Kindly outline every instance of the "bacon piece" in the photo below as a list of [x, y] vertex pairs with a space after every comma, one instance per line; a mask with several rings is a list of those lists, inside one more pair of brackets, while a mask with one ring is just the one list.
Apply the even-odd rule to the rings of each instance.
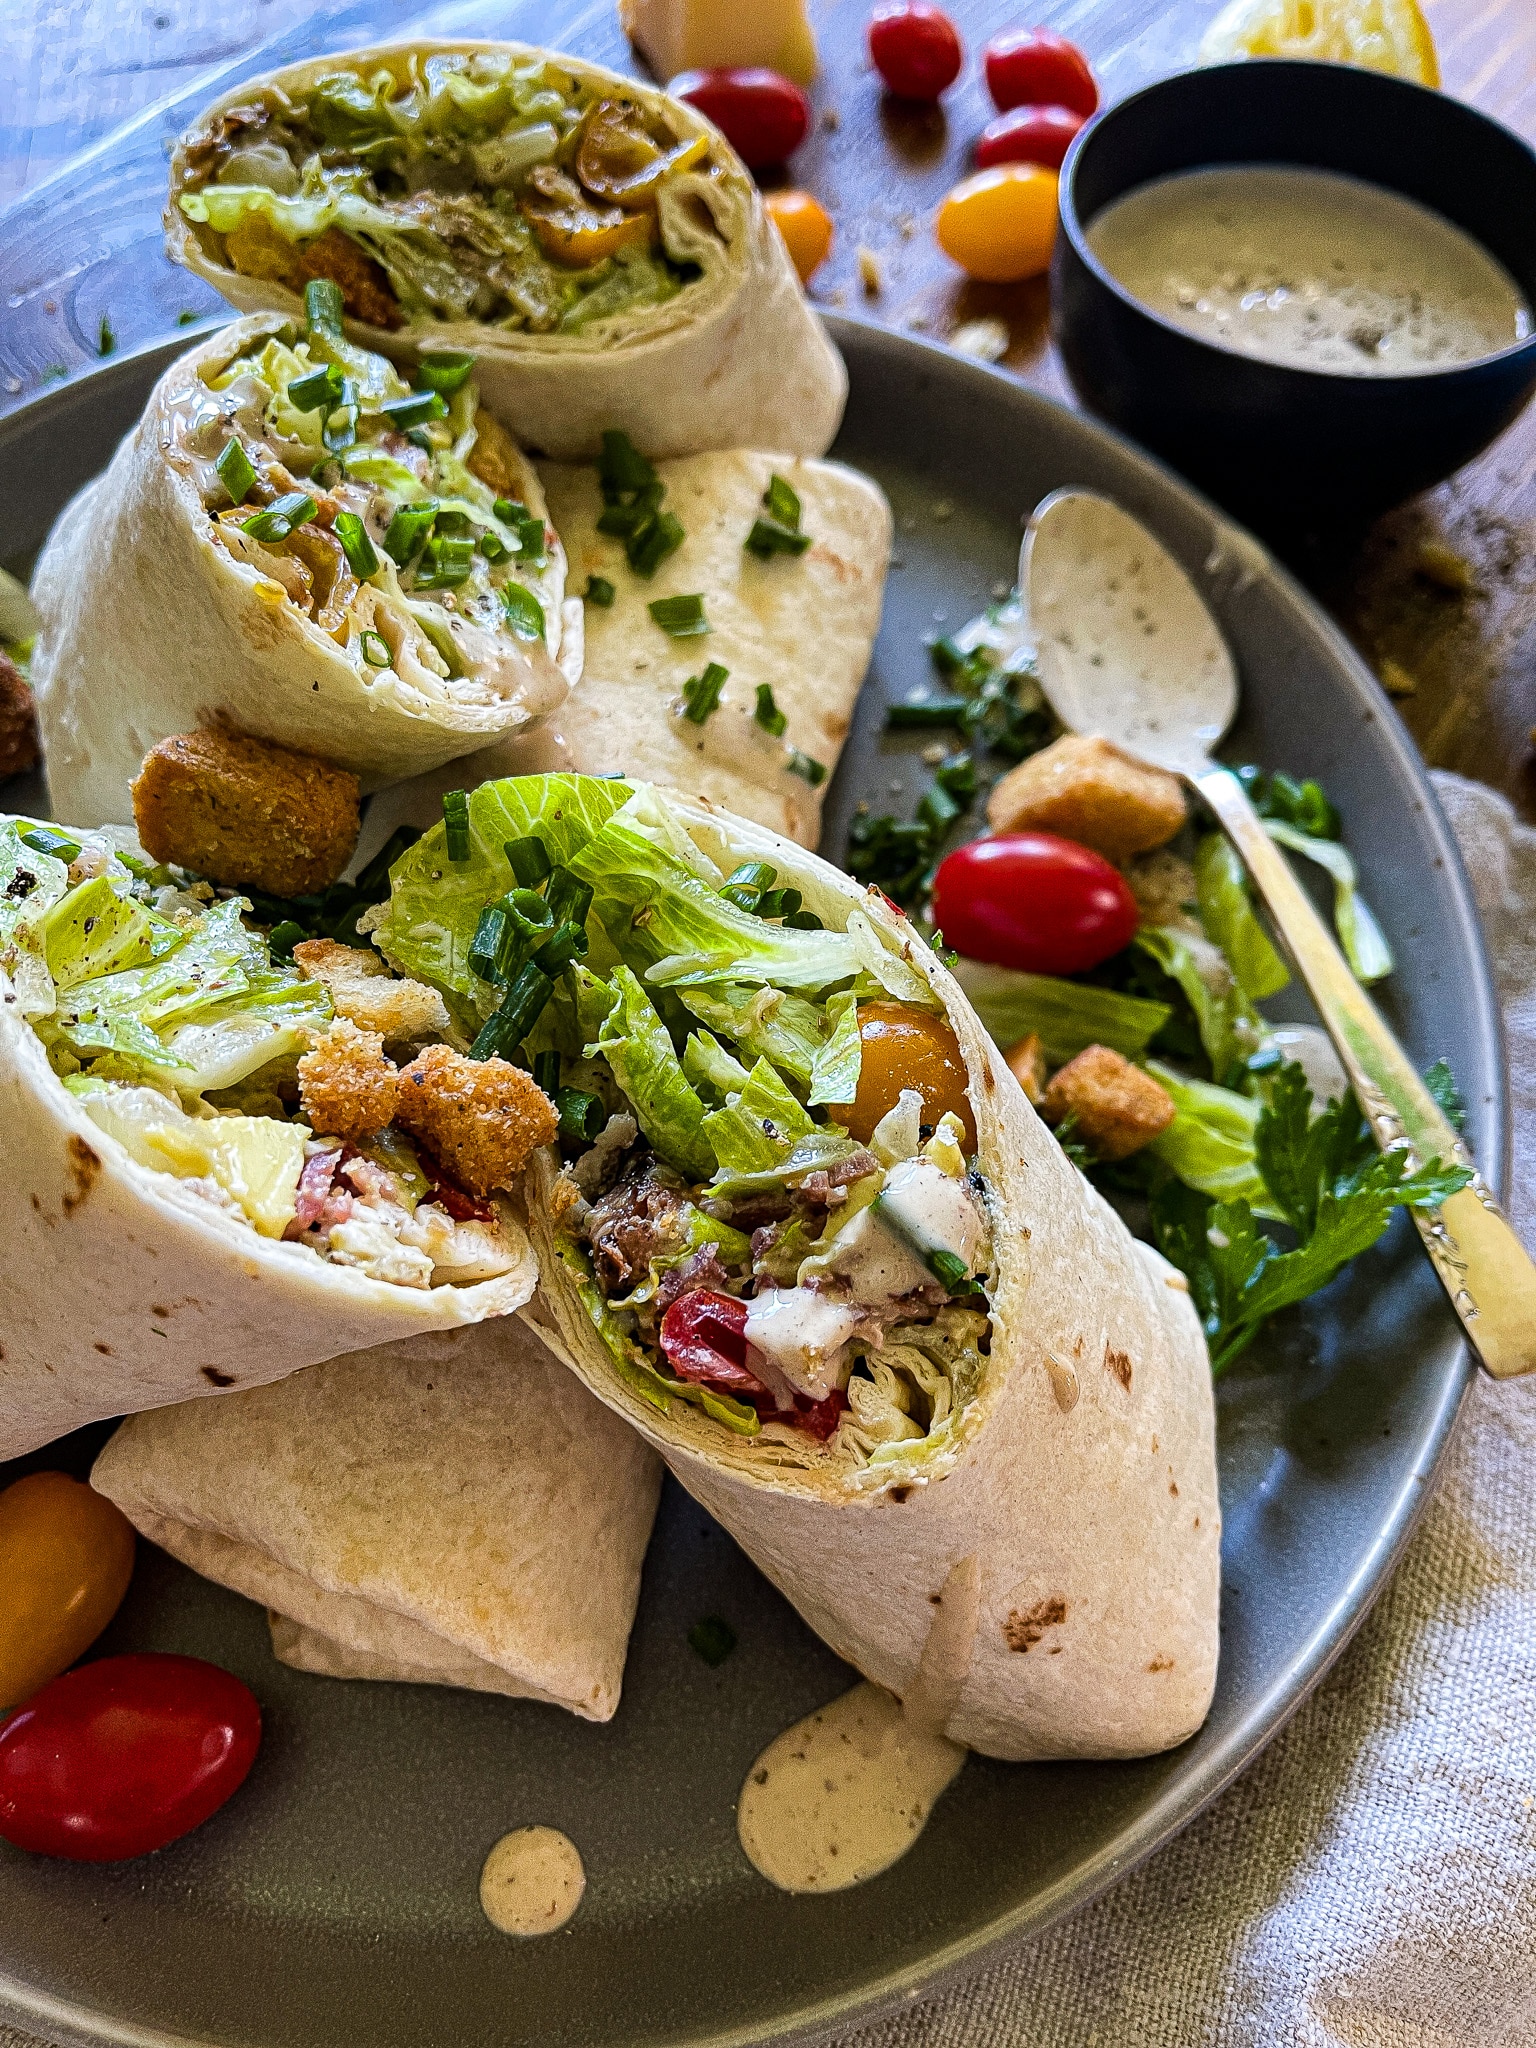
[[344, 1153], [340, 1146], [310, 1154], [302, 1167], [297, 1189], [295, 1216], [285, 1231], [285, 1238], [296, 1239], [320, 1220]]

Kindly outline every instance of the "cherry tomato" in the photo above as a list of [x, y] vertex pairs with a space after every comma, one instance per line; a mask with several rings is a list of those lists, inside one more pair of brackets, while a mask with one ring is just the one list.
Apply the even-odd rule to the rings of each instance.
[[936, 226], [937, 238], [944, 251], [972, 277], [987, 282], [1015, 282], [1040, 274], [1049, 266], [1058, 224], [1058, 181], [1056, 173], [1037, 164], [1011, 162], [974, 173], [954, 187], [941, 206]]
[[134, 1565], [135, 1531], [115, 1505], [87, 1485], [60, 1472], [36, 1472], [0, 1491], [0, 1711], [26, 1698], [84, 1654], [115, 1613], [127, 1589]]
[[710, 1386], [754, 1408], [762, 1420], [777, 1420], [802, 1429], [823, 1442], [834, 1432], [847, 1399], [839, 1389], [818, 1402], [797, 1393], [794, 1408], [781, 1410], [772, 1391], [752, 1368], [763, 1360], [744, 1336], [749, 1308], [745, 1301], [715, 1290], [699, 1288], [680, 1296], [666, 1309], [659, 1337], [664, 1355], [679, 1378]]
[[870, 57], [889, 91], [899, 97], [920, 101], [935, 101], [959, 74], [963, 56], [960, 38], [948, 15], [929, 0], [882, 0], [871, 15], [868, 37]]
[[967, 1070], [952, 1028], [943, 1017], [904, 1004], [862, 1003], [858, 1010], [862, 1058], [855, 1102], [830, 1111], [858, 1142], [867, 1143], [880, 1119], [896, 1105], [903, 1089], [915, 1089], [923, 1098], [923, 1121], [935, 1125], [946, 1112], [953, 1112], [965, 1125], [968, 1150], [976, 1146], [974, 1118], [966, 1092]]
[[810, 193], [796, 189], [781, 189], [764, 194], [764, 206], [782, 235], [795, 268], [802, 282], [806, 284], [830, 251], [833, 235], [833, 224], [827, 212]]
[[687, 72], [672, 80], [667, 89], [672, 96], [690, 104], [718, 127], [749, 169], [756, 169], [784, 163], [804, 141], [811, 123], [811, 105], [804, 91], [778, 72], [764, 67], [722, 67]]
[[933, 918], [948, 944], [969, 958], [1027, 972], [1064, 976], [1086, 971], [1125, 948], [1138, 926], [1138, 907], [1122, 875], [1098, 854], [1073, 841], [1044, 832], [1024, 832], [974, 840], [948, 855], [937, 870], [933, 895]]
[[1011, 30], [993, 39], [986, 47], [984, 62], [988, 89], [1000, 113], [1025, 103], [1064, 106], [1089, 117], [1098, 109], [1099, 93], [1086, 59], [1078, 47], [1047, 27]]
[[992, 120], [982, 132], [975, 149], [975, 163], [980, 170], [1011, 162], [1027, 162], [1058, 171], [1073, 140], [1086, 121], [1083, 115], [1069, 107], [1022, 105]]
[[138, 1654], [101, 1659], [55, 1677], [0, 1726], [0, 1835], [20, 1848], [78, 1861], [101, 1862], [131, 1858], [164, 1847], [208, 1819], [243, 1782], [255, 1757], [261, 1737], [260, 1709], [252, 1693], [233, 1675], [197, 1658], [163, 1654]]

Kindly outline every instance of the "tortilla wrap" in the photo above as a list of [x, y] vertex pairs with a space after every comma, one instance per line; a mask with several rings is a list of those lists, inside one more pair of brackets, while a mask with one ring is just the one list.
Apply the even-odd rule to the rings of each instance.
[[624, 1659], [659, 1490], [661, 1464], [640, 1439], [592, 1402], [515, 1318], [490, 1328], [419, 1338], [330, 1361], [285, 1382], [215, 1403], [185, 1404], [128, 1420], [98, 1457], [91, 1479], [144, 1534], [194, 1570], [269, 1607], [275, 1654], [297, 1668], [337, 1675], [450, 1684], [561, 1705], [587, 1720], [608, 1721], [618, 1706]]
[[[128, 787], [150, 747], [172, 734], [220, 725], [320, 756], [358, 774], [365, 791], [450, 760], [542, 715], [561, 701], [580, 666], [580, 607], [564, 605], [564, 556], [556, 543], [536, 583], [547, 622], [542, 642], [498, 632], [491, 660], [466, 653], [463, 678], [447, 680], [432, 669], [427, 641], [399, 599], [364, 583], [337, 635], [307, 615], [256, 560], [237, 559], [219, 539], [194, 474], [214, 465], [166, 453], [194, 406], [212, 401], [201, 373], [215, 374], [282, 321], [269, 316], [235, 322], [182, 357], [160, 380], [136, 429], [121, 444], [107, 470], [67, 506], [45, 544], [31, 587], [41, 620], [31, 673], [55, 814], [117, 824], [133, 821]], [[543, 517], [543, 495], [531, 465], [512, 450], [518, 489], [532, 514]], [[370, 664], [380, 642], [394, 653], [389, 667]]]
[[663, 1415], [620, 1377], [560, 1255], [550, 1201], [557, 1162], [545, 1152], [531, 1169], [531, 1226], [542, 1275], [537, 1306], [526, 1312], [592, 1391], [656, 1445], [679, 1480], [725, 1527], [837, 1653], [898, 1696], [912, 1685], [937, 1598], [954, 1568], [973, 1556], [979, 1569], [977, 1622], [946, 1733], [981, 1752], [1009, 1759], [1134, 1756], [1164, 1750], [1195, 1732], [1210, 1706], [1217, 1654], [1220, 1514], [1216, 1483], [1213, 1400], [1206, 1347], [1183, 1277], [1131, 1233], [1065, 1155], [1032, 1109], [951, 976], [902, 915], [835, 869], [758, 826], [676, 798], [672, 807], [724, 870], [743, 860], [767, 860], [832, 928], [861, 909], [932, 989], [949, 1020], [965, 1062], [996, 1263], [989, 1352], [980, 1382], [952, 1428], [949, 1453], [922, 1466], [852, 1469], [824, 1443], [734, 1436], [695, 1407], [674, 1400]]
[[660, 245], [671, 262], [696, 267], [699, 275], [674, 297], [593, 319], [578, 332], [515, 331], [467, 317], [404, 317], [397, 328], [348, 320], [351, 337], [404, 362], [424, 348], [472, 351], [485, 402], [515, 422], [528, 444], [555, 458], [594, 456], [604, 429], [622, 428], [652, 458], [749, 443], [821, 455], [835, 436], [847, 394], [844, 365], [809, 306], [781, 238], [749, 174], [712, 123], [655, 87], [565, 55], [511, 42], [409, 40], [346, 55], [316, 58], [237, 85], [215, 101], [180, 143], [172, 159], [165, 228], [170, 257], [207, 280], [240, 310], [301, 311], [300, 290], [276, 279], [242, 274], [227, 258], [224, 235], [209, 223], [190, 220], [180, 204], [199, 159], [236, 109], [289, 107], [322, 80], [345, 74], [369, 82], [387, 70], [396, 89], [421, 78], [421, 66], [462, 57], [470, 68], [545, 60], [565, 79], [640, 108], [681, 144], [706, 137], [704, 158], [666, 183], [657, 205]]
[[[818, 842], [825, 782], [814, 785], [786, 765], [793, 747], [833, 771], [845, 742], [878, 627], [892, 535], [891, 511], [878, 485], [844, 465], [741, 449], [660, 463], [657, 470], [687, 536], [652, 581], [639, 580], [626, 567], [622, 543], [595, 529], [602, 504], [594, 469], [541, 464], [550, 515], [565, 545], [572, 589], [583, 590], [594, 573], [615, 585], [613, 605], [586, 605], [583, 678], [563, 705], [535, 731], [378, 796], [371, 807], [362, 844], [364, 858], [401, 822], [426, 826], [439, 816], [442, 791], [502, 776], [543, 771], [612, 772], [690, 791], [810, 847]], [[759, 560], [742, 547], [774, 474], [784, 477], [801, 499], [803, 529], [814, 541], [802, 556]], [[645, 607], [653, 598], [679, 592], [702, 592], [710, 634], [674, 641], [658, 629]], [[699, 727], [681, 716], [682, 684], [711, 660], [730, 670], [717, 710]], [[757, 689], [768, 685], [787, 728], [777, 738], [755, 720]]]

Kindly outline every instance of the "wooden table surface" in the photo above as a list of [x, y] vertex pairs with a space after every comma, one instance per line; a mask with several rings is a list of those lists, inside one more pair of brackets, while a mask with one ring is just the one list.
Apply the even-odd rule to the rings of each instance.
[[[983, 316], [1003, 320], [1010, 337], [1005, 363], [1034, 386], [1072, 400], [1047, 336], [1045, 282], [1003, 288], [966, 284], [933, 242], [932, 216], [947, 187], [968, 168], [970, 144], [989, 112], [974, 60], [987, 36], [1016, 20], [1048, 19], [1088, 50], [1109, 99], [1191, 61], [1213, 0], [1052, 0], [1019, 12], [1002, 0], [952, 0], [951, 11], [968, 45], [967, 69], [940, 109], [915, 109], [885, 100], [863, 50], [867, 0], [811, 0], [824, 62], [815, 92], [819, 127], [795, 161], [795, 180], [818, 193], [838, 223], [835, 251], [814, 282], [813, 298], [942, 338]], [[1360, 542], [1306, 572], [1371, 664], [1402, 691], [1397, 705], [1429, 761], [1502, 787], [1527, 817], [1536, 818], [1531, 726], [1536, 718], [1536, 406], [1483, 457], [1444, 486], [1378, 522]], [[311, 0], [249, 0], [237, 7], [208, 0], [0, 0], [0, 207], [13, 200], [138, 111], [316, 11]], [[1446, 89], [1481, 106], [1536, 142], [1536, 0], [1428, 0]], [[568, 22], [568, 46], [604, 61], [623, 60], [610, 9], [552, 8]], [[498, 32], [494, 7], [473, 6], [474, 33]], [[526, 9], [505, 32], [530, 34]]]

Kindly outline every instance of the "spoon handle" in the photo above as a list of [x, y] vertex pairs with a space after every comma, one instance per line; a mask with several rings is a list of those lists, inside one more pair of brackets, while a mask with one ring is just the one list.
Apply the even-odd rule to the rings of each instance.
[[1406, 1146], [1416, 1162], [1452, 1158], [1473, 1172], [1473, 1181], [1438, 1208], [1411, 1212], [1472, 1349], [1490, 1374], [1501, 1379], [1536, 1370], [1536, 1268], [1461, 1139], [1435, 1102], [1419, 1073], [1355, 978], [1326, 926], [1258, 817], [1239, 781], [1226, 769], [1211, 769], [1190, 778], [1237, 848], [1332, 1038], [1376, 1140], [1383, 1150]]

